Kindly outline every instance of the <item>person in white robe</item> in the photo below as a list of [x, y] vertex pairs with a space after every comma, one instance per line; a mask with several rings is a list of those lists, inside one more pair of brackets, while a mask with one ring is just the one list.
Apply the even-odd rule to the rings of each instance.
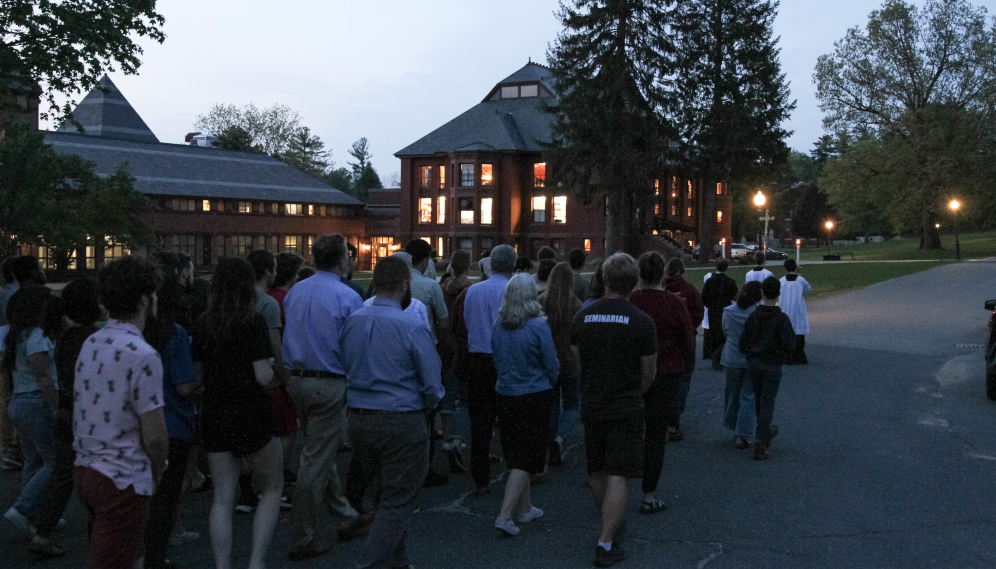
[[809, 331], [809, 324], [805, 298], [811, 291], [811, 284], [798, 273], [798, 267], [795, 260], [789, 259], [785, 261], [784, 266], [788, 274], [780, 279], [781, 285], [781, 297], [779, 303], [781, 309], [789, 318], [796, 336], [796, 349], [788, 364], [808, 364], [808, 359], [805, 353], [805, 336]]
[[753, 281], [762, 282], [768, 277], [773, 276], [773, 273], [765, 268], [765, 253], [761, 251], [757, 251], [754, 255], [755, 263], [755, 267], [746, 273], [745, 284]]

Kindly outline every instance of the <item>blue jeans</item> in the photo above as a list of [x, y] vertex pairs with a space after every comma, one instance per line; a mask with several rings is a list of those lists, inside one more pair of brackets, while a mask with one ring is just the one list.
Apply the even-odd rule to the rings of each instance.
[[752, 385], [748, 378], [748, 368], [732, 368], [726, 367], [726, 376], [725, 399], [723, 426], [729, 430], [733, 430], [735, 435], [750, 441], [754, 440], [757, 423], [757, 417], [755, 407], [755, 399]]
[[21, 477], [21, 491], [13, 507], [24, 516], [34, 520], [58, 458], [58, 453], [53, 434], [54, 420], [49, 407], [40, 391], [14, 394], [8, 408], [12, 420], [17, 427], [24, 459]]
[[763, 362], [756, 358], [748, 359], [748, 375], [753, 387], [755, 395], [755, 408], [757, 416], [757, 424], [755, 440], [760, 443], [769, 444], [771, 439], [771, 425], [775, 401], [780, 384], [782, 372], [781, 364], [772, 364]]
[[565, 439], [580, 418], [580, 370], [576, 369], [572, 372], [562, 373], [558, 379], [558, 383], [554, 388], [554, 395], [552, 407], [550, 429], [552, 439], [558, 436]]

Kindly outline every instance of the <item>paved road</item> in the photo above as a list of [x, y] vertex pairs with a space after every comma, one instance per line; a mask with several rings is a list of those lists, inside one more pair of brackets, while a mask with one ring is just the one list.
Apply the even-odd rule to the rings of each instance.
[[[636, 516], [637, 492], [631, 496], [629, 559], [619, 567], [755, 568], [922, 567], [992, 567], [996, 553], [996, 405], [984, 399], [981, 349], [957, 348], [958, 343], [981, 343], [987, 316], [982, 301], [996, 297], [996, 263], [967, 263], [944, 266], [810, 304], [813, 331], [806, 345], [812, 365], [787, 368], [775, 415], [782, 428], [769, 460], [759, 464], [732, 446], [732, 437], [719, 426], [724, 375], [703, 366], [696, 372], [685, 420], [686, 440], [668, 446], [662, 490], [670, 509], [654, 516]], [[587, 491], [578, 431], [569, 442], [566, 465], [534, 490], [534, 501], [548, 513], [513, 539], [496, 538], [490, 527], [500, 504], [500, 491], [483, 498], [470, 497], [467, 475], [454, 477], [448, 486], [426, 491], [411, 534], [413, 560], [418, 568], [572, 568], [589, 566], [599, 524]], [[207, 496], [196, 496], [183, 506], [192, 527], [205, 535], [200, 542], [172, 551], [173, 558], [189, 567], [211, 567], [206, 531]], [[322, 559], [291, 566], [284, 556], [287, 521], [282, 517], [269, 566], [351, 568], [360, 544], [341, 544]], [[45, 564], [50, 567], [78, 567], [84, 546], [82, 516], [74, 504], [64, 539], [73, 555]], [[20, 548], [20, 540], [9, 526], [0, 527], [1, 568], [36, 566]], [[251, 517], [239, 516], [237, 566], [246, 561]], [[9, 473], [0, 477], [0, 505], [10, 504], [16, 480]]]

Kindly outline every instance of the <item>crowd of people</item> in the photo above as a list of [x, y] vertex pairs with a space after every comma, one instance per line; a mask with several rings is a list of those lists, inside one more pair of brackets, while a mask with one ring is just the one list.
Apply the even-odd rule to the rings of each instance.
[[[682, 440], [681, 421], [691, 383], [698, 325], [707, 324], [703, 356], [727, 374], [723, 425], [734, 433], [734, 445], [764, 460], [778, 427], [771, 422], [783, 363], [805, 363], [804, 336], [809, 330], [804, 298], [811, 288], [791, 260], [781, 282], [765, 271], [763, 254], [741, 289], [726, 273], [728, 262], [719, 259], [701, 294], [684, 279], [684, 263], [650, 251], [637, 259], [619, 252], [598, 265], [590, 282], [583, 275], [586, 253], [575, 249], [559, 264], [552, 248], [539, 250], [537, 271], [508, 244], [490, 250], [477, 283], [468, 278], [472, 263], [467, 251], [456, 251], [438, 283], [430, 245], [414, 239], [402, 251], [377, 261], [368, 291], [352, 282], [357, 250], [335, 233], [313, 241], [314, 270], [292, 253], [251, 252], [246, 258], [222, 258], [209, 281], [195, 281], [192, 261], [186, 256], [158, 252], [151, 260], [127, 255], [102, 267], [98, 279], [80, 277], [54, 296], [36, 257], [16, 257], [2, 263], [6, 286], [0, 293], [3, 467], [21, 470], [21, 494], [3, 516], [31, 539], [26, 548], [43, 559], [67, 554], [53, 535], [74, 489], [89, 516], [88, 568], [172, 567], [167, 547], [199, 538], [186, 529], [178, 508], [184, 494], [210, 487], [209, 535], [216, 567], [231, 568], [234, 513], [253, 512], [249, 568], [262, 568], [282, 508], [291, 510], [287, 558], [294, 562], [323, 555], [334, 547], [317, 518], [324, 503], [340, 542], [366, 536], [356, 567], [410, 568], [407, 528], [422, 488], [447, 484], [450, 476], [433, 469], [437, 438], [452, 475], [467, 472], [464, 409], [469, 420], [469, 468], [475, 496], [492, 492], [492, 468], [503, 462], [508, 474], [494, 528], [512, 537], [545, 512], [534, 503], [531, 488], [564, 463], [564, 441], [581, 421], [589, 485], [602, 523], [592, 561], [603, 568], [623, 560], [628, 478], [642, 478], [641, 515], [667, 509], [657, 494], [667, 442]], [[348, 467], [340, 477], [340, 452], [350, 450]]]

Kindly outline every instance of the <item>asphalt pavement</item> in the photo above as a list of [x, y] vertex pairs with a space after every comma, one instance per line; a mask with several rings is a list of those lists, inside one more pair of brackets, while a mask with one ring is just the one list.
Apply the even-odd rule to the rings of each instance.
[[[668, 444], [659, 497], [668, 503], [668, 511], [648, 516], [638, 515], [639, 483], [631, 483], [627, 559], [618, 567], [742, 568], [825, 568], [996, 567], [996, 404], [985, 399], [982, 345], [988, 316], [982, 302], [996, 296], [996, 262], [974, 262], [943, 266], [809, 304], [813, 332], [807, 338], [808, 366], [786, 367], [774, 417], [781, 429], [767, 461], [753, 462], [748, 451], [735, 450], [732, 435], [721, 428], [724, 376], [699, 359], [683, 424], [686, 440]], [[547, 513], [513, 538], [497, 537], [492, 526], [500, 506], [503, 475], [496, 469], [494, 490], [490, 496], [472, 497], [468, 475], [451, 476], [449, 485], [424, 491], [410, 532], [410, 553], [416, 568], [589, 568], [600, 525], [587, 488], [580, 428], [567, 441], [566, 464], [533, 489], [533, 502]], [[81, 567], [85, 548], [85, 522], [78, 504], [72, 503], [61, 538], [71, 554], [39, 565], [23, 551], [23, 540], [9, 524], [0, 525], [0, 567]], [[183, 508], [188, 528], [202, 533], [199, 542], [171, 550], [171, 558], [186, 567], [213, 567], [206, 525], [209, 495], [188, 497]], [[361, 543], [337, 544], [329, 555], [293, 565], [286, 560], [287, 516], [283, 514], [268, 561], [270, 567], [353, 568]], [[235, 567], [247, 563], [251, 515], [237, 515]], [[0, 474], [0, 505], [8, 508], [16, 492], [16, 475]], [[323, 512], [322, 523], [328, 532], [330, 520]], [[437, 458], [437, 468], [446, 471], [444, 461]]]

